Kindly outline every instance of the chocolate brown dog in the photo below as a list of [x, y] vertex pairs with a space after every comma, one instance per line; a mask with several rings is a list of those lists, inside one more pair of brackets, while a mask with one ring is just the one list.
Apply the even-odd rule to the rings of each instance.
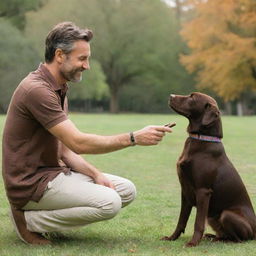
[[181, 209], [178, 223], [176, 229], [172, 235], [168, 237], [164, 237], [163, 240], [176, 240], [184, 231], [193, 206], [196, 206], [196, 217], [194, 227], [194, 233], [192, 238], [185, 246], [196, 246], [200, 241], [204, 232], [206, 219], [217, 235], [210, 235], [206, 236], [216, 241], [228, 241], [239, 242], [256, 238], [256, 217], [249, 197], [245, 187], [239, 175], [225, 153], [221, 139], [223, 136], [220, 114], [216, 101], [208, 95], [196, 92], [188, 96], [174, 95], [170, 95], [169, 106], [178, 113], [188, 118], [189, 124], [187, 129], [189, 136], [185, 143], [184, 149], [177, 163], [177, 170], [182, 190], [181, 197]]

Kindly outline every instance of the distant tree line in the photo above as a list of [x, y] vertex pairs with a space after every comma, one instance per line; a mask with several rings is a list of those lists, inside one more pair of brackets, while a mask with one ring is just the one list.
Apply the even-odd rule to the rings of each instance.
[[0, 112], [5, 113], [12, 94], [20, 80], [29, 72], [37, 68], [40, 62], [44, 62], [44, 40], [49, 30], [57, 23], [61, 21], [72, 21], [82, 27], [87, 27], [93, 30], [94, 38], [91, 43], [92, 53], [90, 70], [83, 73], [83, 81], [78, 84], [70, 84], [69, 97], [69, 104], [71, 109], [77, 111], [110, 111], [115, 114], [120, 111], [135, 112], [160, 113], [169, 112], [167, 101], [170, 93], [185, 94], [198, 90], [205, 92], [215, 97], [223, 109], [228, 113], [256, 113], [255, 103], [256, 99], [255, 92], [256, 85], [255, 30], [253, 20], [256, 14], [255, 4], [253, 0], [207, 0], [165, 0], [103, 0], [0, 0], [0, 46], [2, 51], [0, 61]]

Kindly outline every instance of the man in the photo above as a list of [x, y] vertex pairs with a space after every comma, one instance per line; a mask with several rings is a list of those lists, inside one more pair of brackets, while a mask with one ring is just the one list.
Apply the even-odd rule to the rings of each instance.
[[65, 230], [112, 218], [118, 213], [120, 209], [134, 200], [136, 192], [135, 186], [129, 180], [109, 174], [104, 174], [82, 158], [79, 154], [95, 154], [111, 152], [135, 145], [156, 145], [161, 141], [166, 132], [171, 132], [170, 127], [160, 126], [149, 126], [135, 132], [120, 134], [112, 136], [103, 136], [80, 132], [68, 117], [67, 101], [66, 94], [68, 81], [79, 82], [82, 78], [82, 72], [89, 69], [90, 41], [93, 35], [91, 31], [86, 29], [81, 29], [71, 22], [64, 22], [55, 26], [46, 38], [45, 53], [45, 63], [40, 65], [38, 69], [27, 76], [19, 85], [13, 95], [8, 112], [3, 137], [3, 176], [7, 194], [11, 208], [11, 216], [18, 235], [23, 242], [30, 244], [51, 244], [50, 240], [46, 239], [42, 233]]

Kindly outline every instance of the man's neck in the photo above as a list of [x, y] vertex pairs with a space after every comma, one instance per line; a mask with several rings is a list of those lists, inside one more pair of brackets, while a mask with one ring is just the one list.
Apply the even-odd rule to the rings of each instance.
[[62, 86], [62, 85], [66, 83], [66, 80], [61, 77], [58, 67], [57, 68], [56, 63], [52, 62], [54, 63], [44, 63], [45, 66], [49, 71], [55, 79], [58, 85]]

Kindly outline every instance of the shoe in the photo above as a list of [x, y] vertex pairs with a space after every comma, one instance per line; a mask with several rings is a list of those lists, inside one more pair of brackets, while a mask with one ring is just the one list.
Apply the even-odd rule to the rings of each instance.
[[24, 212], [25, 211], [16, 209], [13, 207], [11, 207], [10, 216], [16, 232], [18, 236], [24, 243], [34, 245], [47, 245], [51, 244], [51, 241], [45, 238], [39, 233], [29, 231], [26, 226], [26, 222], [24, 214]]

